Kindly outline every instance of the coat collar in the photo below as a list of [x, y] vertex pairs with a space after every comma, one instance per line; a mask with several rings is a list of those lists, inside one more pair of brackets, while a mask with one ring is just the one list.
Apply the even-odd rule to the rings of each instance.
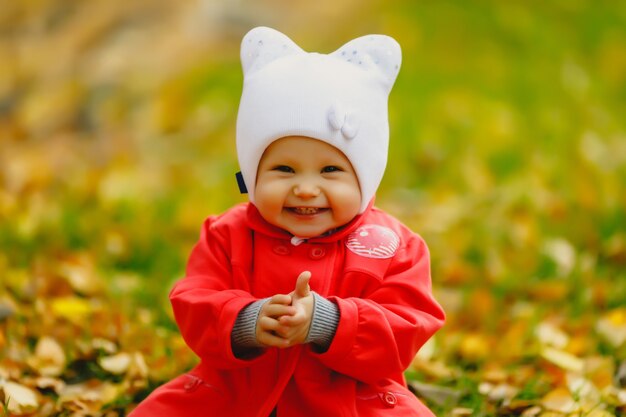
[[[261, 215], [257, 208], [251, 203], [247, 203], [248, 205], [246, 214], [248, 226], [256, 232], [275, 238], [292, 241], [293, 235], [282, 229], [267, 222]], [[337, 241], [342, 239], [355, 230], [363, 221], [372, 208], [374, 203], [374, 199], [372, 199], [364, 212], [358, 215], [347, 224], [332, 233], [325, 235], [306, 239], [306, 242], [313, 243], [328, 243]]]

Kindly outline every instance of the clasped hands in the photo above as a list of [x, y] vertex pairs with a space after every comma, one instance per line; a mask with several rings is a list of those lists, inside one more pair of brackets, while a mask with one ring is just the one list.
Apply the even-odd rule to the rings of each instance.
[[264, 304], [260, 311], [256, 327], [256, 336], [259, 343], [267, 347], [273, 347], [284, 348], [304, 343], [307, 337], [311, 323], [314, 303], [313, 295], [310, 290], [309, 281], [312, 274], [308, 271], [304, 271], [297, 278], [295, 289], [289, 294], [277, 294]]

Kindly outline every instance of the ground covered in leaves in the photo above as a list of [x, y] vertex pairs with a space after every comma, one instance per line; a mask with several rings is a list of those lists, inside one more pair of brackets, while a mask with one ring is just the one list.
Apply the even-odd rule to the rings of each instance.
[[403, 47], [403, 67], [390, 100], [391, 143], [390, 163], [376, 202], [424, 236], [430, 247], [435, 293], [448, 312], [448, 324], [419, 352], [407, 374], [411, 387], [439, 416], [626, 416], [626, 50], [626, 7], [620, 2], [582, 0], [535, 3], [506, 2], [318, 1], [313, 5], [279, 1], [109, 1], [40, 0], [32, 2], [5, 2], [0, 9], [0, 392], [0, 415], [41, 416], [123, 416], [155, 387], [192, 366], [197, 361], [176, 332], [167, 300], [168, 289], [183, 273], [185, 261], [204, 218], [243, 200], [235, 186], [234, 124], [241, 84], [237, 44], [247, 29], [259, 24], [274, 26], [290, 34], [305, 49], [330, 52], [349, 39], [376, 31], [394, 36]]

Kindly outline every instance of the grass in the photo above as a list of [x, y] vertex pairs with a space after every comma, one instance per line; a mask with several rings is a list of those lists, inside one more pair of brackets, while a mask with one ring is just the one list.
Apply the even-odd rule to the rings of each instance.
[[[464, 392], [459, 401], [442, 407], [430, 402], [439, 415], [451, 415], [454, 409], [467, 408], [484, 417], [513, 412], [480, 391], [481, 383], [507, 384], [519, 390], [514, 399], [537, 404], [550, 392], [567, 386], [568, 371], [542, 358], [537, 328], [547, 323], [567, 341], [559, 349], [586, 363], [608, 358], [606, 374], [582, 373], [599, 389], [624, 389], [606, 380], [626, 358], [626, 346], [610, 338], [626, 326], [619, 318], [626, 301], [626, 201], [626, 119], [626, 6], [611, 1], [499, 2], [364, 1], [350, 26], [336, 23], [321, 35], [311, 9], [295, 28], [276, 22], [307, 50], [311, 44], [328, 53], [348, 39], [373, 31], [393, 35], [403, 47], [403, 67], [390, 98], [391, 146], [388, 166], [376, 203], [422, 234], [430, 246], [435, 292], [448, 313], [447, 325], [434, 339], [434, 349], [421, 368], [409, 369], [407, 378]], [[173, 282], [184, 275], [185, 262], [205, 216], [221, 212], [246, 197], [239, 196], [233, 176], [238, 169], [233, 140], [241, 79], [237, 56], [242, 27], [233, 38], [225, 28], [221, 40], [208, 45], [201, 37], [179, 35], [177, 13], [153, 13], [139, 26], [124, 17], [121, 2], [109, 2], [107, 14], [87, 13], [111, 21], [109, 26], [73, 20], [73, 11], [99, 7], [97, 2], [65, 8], [52, 1], [35, 6], [12, 6], [0, 12], [0, 60], [8, 63], [11, 48], [34, 48], [28, 59], [2, 70], [16, 83], [0, 86], [0, 305], [13, 313], [0, 322], [0, 367], [14, 380], [33, 388], [38, 371], [26, 363], [42, 336], [51, 334], [65, 349], [68, 365], [58, 380], [94, 379], [119, 384], [125, 392], [107, 402], [118, 413], [196, 361], [177, 334], [166, 296]], [[113, 342], [116, 352], [140, 352], [150, 370], [147, 376], [135, 369], [115, 378], [97, 365], [93, 345], [99, 338]], [[623, 415], [625, 406], [604, 394], [600, 408], [579, 411]], [[98, 73], [91, 64], [104, 56], [120, 57], [117, 73]], [[40, 22], [41, 31], [26, 37], [13, 23]], [[57, 403], [38, 390], [43, 411]], [[69, 66], [54, 66], [55, 54], [68, 57]], [[68, 317], [76, 307], [86, 311], [82, 320]], [[31, 64], [40, 56], [45, 64]], [[93, 39], [84, 48], [81, 39]]]

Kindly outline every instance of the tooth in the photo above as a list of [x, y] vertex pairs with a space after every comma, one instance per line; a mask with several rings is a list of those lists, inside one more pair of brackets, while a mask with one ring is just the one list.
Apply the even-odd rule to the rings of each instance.
[[294, 210], [299, 214], [314, 214], [318, 212], [318, 209], [313, 207], [299, 207]]

